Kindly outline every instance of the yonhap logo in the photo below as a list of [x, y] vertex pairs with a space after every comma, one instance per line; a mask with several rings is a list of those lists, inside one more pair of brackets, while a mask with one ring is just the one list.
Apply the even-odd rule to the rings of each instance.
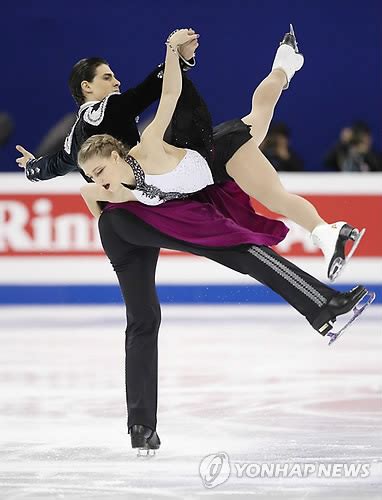
[[231, 469], [228, 454], [224, 452], [218, 452], [204, 457], [200, 463], [199, 469], [199, 473], [203, 483], [204, 487], [210, 489], [222, 484], [227, 481], [231, 473]]
[[370, 463], [355, 462], [345, 463], [322, 463], [318, 462], [302, 463], [261, 463], [231, 462], [229, 456], [226, 452], [218, 452], [218, 453], [207, 455], [201, 461], [199, 467], [199, 474], [202, 480], [203, 486], [208, 489], [214, 488], [226, 482], [231, 477], [241, 479], [246, 478], [250, 479], [263, 478], [304, 478], [308, 477], [327, 478], [337, 478], [341, 477], [350, 478], [369, 478], [371, 465]]

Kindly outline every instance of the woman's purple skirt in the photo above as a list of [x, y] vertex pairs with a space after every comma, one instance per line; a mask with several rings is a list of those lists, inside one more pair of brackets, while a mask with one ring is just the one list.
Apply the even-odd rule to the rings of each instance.
[[209, 186], [202, 191], [184, 200], [171, 201], [154, 207], [137, 202], [108, 203], [104, 210], [125, 209], [156, 229], [163, 233], [176, 239], [199, 245], [210, 247], [230, 247], [245, 244], [251, 244], [271, 246], [275, 245], [282, 241], [288, 232], [288, 228], [280, 221], [267, 218], [257, 214], [251, 205], [249, 196], [242, 191], [234, 182], [229, 181], [222, 184]]

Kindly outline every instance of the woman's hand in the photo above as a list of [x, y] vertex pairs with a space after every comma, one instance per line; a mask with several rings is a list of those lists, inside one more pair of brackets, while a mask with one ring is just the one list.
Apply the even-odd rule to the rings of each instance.
[[194, 30], [190, 28], [191, 29], [181, 29], [176, 31], [169, 35], [167, 41], [171, 46], [171, 47], [175, 49], [180, 45], [182, 45], [198, 39], [200, 34], [196, 34]]
[[106, 194], [107, 197], [108, 195], [108, 201], [118, 203], [129, 201], [133, 201], [135, 199], [133, 195], [129, 189], [121, 185], [118, 189], [112, 192], [109, 191], [102, 187], [102, 189]]
[[87, 205], [90, 212], [97, 218], [101, 215], [102, 211], [98, 202], [105, 201], [113, 202], [118, 203], [128, 201], [137, 201], [133, 195], [130, 190], [122, 186], [116, 191], [112, 192], [99, 185], [93, 183], [89, 183], [82, 186], [80, 189], [81, 194], [84, 200]]
[[134, 198], [130, 190], [121, 185], [117, 190], [113, 191], [106, 189], [102, 186], [92, 183], [88, 183], [90, 184], [86, 184], [80, 188], [81, 195], [88, 201], [98, 202], [99, 201], [106, 201], [118, 203], [133, 200]]

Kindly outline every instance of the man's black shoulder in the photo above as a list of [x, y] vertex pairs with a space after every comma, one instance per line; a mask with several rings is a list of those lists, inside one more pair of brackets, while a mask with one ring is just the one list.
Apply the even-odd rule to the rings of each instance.
[[118, 92], [107, 95], [102, 101], [97, 102], [86, 108], [83, 113], [82, 117], [85, 123], [95, 127], [97, 127], [101, 124], [105, 117], [106, 113], [110, 107], [120, 96]]

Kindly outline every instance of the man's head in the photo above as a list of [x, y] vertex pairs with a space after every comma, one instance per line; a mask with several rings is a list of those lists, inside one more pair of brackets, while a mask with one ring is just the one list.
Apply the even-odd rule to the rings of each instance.
[[72, 95], [79, 106], [88, 101], [99, 101], [111, 93], [119, 91], [120, 82], [116, 79], [114, 74], [110, 68], [107, 61], [98, 57], [93, 57], [80, 60], [73, 67], [69, 79], [69, 87]]

